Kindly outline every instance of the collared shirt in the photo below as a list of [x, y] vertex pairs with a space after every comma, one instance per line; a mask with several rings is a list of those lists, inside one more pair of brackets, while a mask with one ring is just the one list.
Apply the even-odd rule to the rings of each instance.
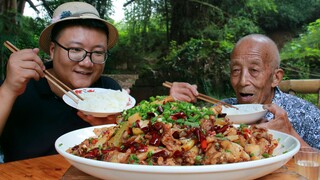
[[[304, 100], [293, 95], [282, 92], [277, 86], [275, 89], [275, 95], [272, 101], [272, 103], [276, 104], [287, 112], [288, 118], [291, 123], [293, 127], [300, 136], [306, 142], [311, 146], [320, 149], [320, 109], [311, 103]], [[238, 104], [237, 98], [229, 98], [223, 100], [223, 101], [233, 105]], [[275, 117], [270, 111], [265, 116], [266, 119], [270, 121]]]
[[[25, 91], [22, 95], [18, 96], [14, 104], [11, 112], [3, 130], [3, 132], [0, 138], [0, 144], [4, 154], [4, 161], [7, 162], [22, 159], [38, 157], [57, 153], [54, 146], [55, 139], [68, 132], [78, 129], [91, 126], [91, 125], [83, 120], [76, 114], [77, 110], [69, 106], [59, 97], [58, 97], [52, 92], [46, 79], [43, 78], [38, 81], [30, 80]], [[102, 76], [90, 87], [98, 87], [119, 90], [121, 90], [120, 85], [114, 80], [108, 77]]]

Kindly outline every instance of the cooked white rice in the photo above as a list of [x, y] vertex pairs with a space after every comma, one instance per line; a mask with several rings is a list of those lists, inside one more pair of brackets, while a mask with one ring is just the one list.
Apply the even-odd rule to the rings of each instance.
[[250, 114], [258, 112], [264, 111], [263, 106], [264, 105], [258, 104], [243, 104], [239, 105], [233, 105], [239, 109], [232, 108], [228, 108], [224, 107], [223, 108], [222, 112], [227, 114], [230, 115], [237, 115], [246, 114]]
[[124, 90], [123, 91], [117, 90], [106, 90], [108, 91], [100, 92], [90, 92], [81, 94], [81, 95], [84, 99], [83, 101], [79, 101], [77, 108], [82, 110], [90, 112], [119, 112], [123, 111], [126, 107], [128, 103], [129, 99], [129, 97], [128, 93]]

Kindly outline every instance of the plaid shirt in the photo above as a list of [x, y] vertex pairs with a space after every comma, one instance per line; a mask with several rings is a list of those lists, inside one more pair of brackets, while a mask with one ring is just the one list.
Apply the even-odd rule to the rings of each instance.
[[[282, 108], [287, 112], [289, 121], [290, 121], [293, 127], [296, 131], [304, 140], [306, 142], [311, 146], [320, 149], [320, 109], [314, 105], [302, 99], [292, 95], [282, 92], [277, 86], [275, 89], [275, 95], [272, 102]], [[238, 103], [236, 98], [229, 98], [223, 100], [223, 101], [234, 105]], [[274, 115], [270, 112], [268, 112], [265, 117], [269, 121], [273, 119]]]

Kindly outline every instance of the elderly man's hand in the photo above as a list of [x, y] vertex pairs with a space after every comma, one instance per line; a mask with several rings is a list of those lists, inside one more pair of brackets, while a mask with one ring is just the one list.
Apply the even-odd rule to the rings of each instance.
[[274, 119], [268, 122], [262, 122], [256, 126], [261, 127], [265, 127], [265, 128], [274, 130], [286, 133], [291, 135], [297, 138], [301, 144], [302, 147], [310, 147], [299, 135], [292, 126], [291, 123], [288, 118], [287, 113], [287, 112], [275, 104], [271, 104], [263, 106], [269, 111], [274, 114]]
[[197, 86], [196, 85], [192, 85], [188, 83], [178, 82], [174, 82], [170, 90], [170, 95], [176, 100], [190, 102], [196, 102], [196, 96], [198, 96]]
[[267, 127], [266, 128], [275, 130], [289, 134], [293, 134], [292, 133], [293, 128], [288, 118], [287, 113], [287, 112], [275, 104], [267, 104], [269, 105], [264, 105], [264, 108], [271, 112], [273, 115], [274, 113], [274, 119], [268, 122], [261, 123], [257, 126], [263, 127]]
[[117, 116], [121, 115], [119, 114], [109, 115], [109, 116], [101, 118], [96, 117], [89, 115], [85, 115], [83, 112], [79, 111], [78, 110], [77, 115], [80, 117], [85, 121], [89, 123], [93, 126], [108, 124], [116, 124]]

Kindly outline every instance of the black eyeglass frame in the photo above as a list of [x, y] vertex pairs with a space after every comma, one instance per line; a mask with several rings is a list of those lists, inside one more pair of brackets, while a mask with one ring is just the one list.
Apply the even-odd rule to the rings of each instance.
[[[93, 61], [92, 58], [92, 54], [94, 53], [98, 53], [96, 52], [90, 52], [82, 48], [69, 48], [65, 47], [59, 43], [55, 40], [53, 40], [53, 42], [63, 49], [67, 51], [68, 53], [68, 58], [72, 61], [76, 62], [80, 62], [84, 60], [87, 56], [87, 54], [89, 54], [89, 58], [92, 63], [95, 64], [105, 64], [106, 60], [107, 60], [109, 55], [109, 51], [104, 52], [105, 56], [104, 61], [100, 63], [100, 62], [98, 63]], [[70, 53], [70, 49], [79, 49], [84, 51], [85, 53], [85, 55], [83, 56], [81, 60], [77, 60], [71, 59], [69, 53]]]

